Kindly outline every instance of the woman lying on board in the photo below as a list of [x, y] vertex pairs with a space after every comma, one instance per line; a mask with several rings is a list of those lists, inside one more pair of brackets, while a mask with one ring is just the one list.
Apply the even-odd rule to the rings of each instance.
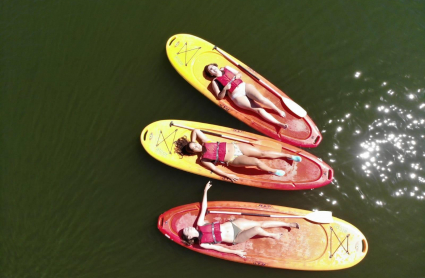
[[265, 97], [256, 89], [254, 85], [242, 81], [240, 72], [228, 66], [220, 69], [216, 63], [205, 66], [204, 71], [205, 74], [213, 79], [211, 84], [214, 92], [219, 100], [223, 99], [226, 95], [229, 95], [232, 101], [239, 107], [259, 114], [263, 119], [284, 129], [287, 129], [287, 124], [279, 122], [277, 119], [256, 103], [257, 102], [273, 110], [282, 117], [286, 116], [284, 112], [278, 108], [275, 104]]
[[[266, 151], [260, 150], [250, 144], [240, 143], [213, 142], [209, 140], [203, 132], [197, 129], [193, 129], [190, 142], [186, 137], [179, 138], [175, 143], [176, 146], [175, 151], [182, 156], [187, 155], [192, 155], [196, 154], [201, 155], [201, 164], [210, 170], [217, 174], [228, 178], [233, 182], [239, 179], [236, 175], [224, 172], [215, 165], [219, 162], [229, 165], [238, 167], [251, 166], [255, 166], [259, 169], [278, 176], [282, 176], [286, 173], [282, 170], [272, 168], [257, 158], [272, 158], [270, 159], [284, 158], [292, 159], [296, 162], [301, 162], [301, 157], [274, 151]], [[198, 138], [201, 143], [198, 143]]]
[[234, 254], [239, 256], [245, 259], [246, 252], [242, 250], [235, 250], [214, 244], [222, 242], [236, 244], [242, 243], [255, 236], [270, 237], [279, 240], [282, 235], [281, 233], [270, 233], [262, 228], [286, 227], [299, 229], [299, 225], [296, 223], [287, 223], [279, 221], [256, 221], [240, 218], [221, 224], [217, 222], [211, 223], [207, 223], [205, 220], [205, 216], [207, 208], [207, 192], [212, 185], [209, 181], [205, 187], [202, 202], [201, 210], [197, 222], [197, 229], [192, 226], [183, 228], [183, 242], [188, 245], [192, 245], [196, 239], [202, 248], [215, 250], [220, 252]]

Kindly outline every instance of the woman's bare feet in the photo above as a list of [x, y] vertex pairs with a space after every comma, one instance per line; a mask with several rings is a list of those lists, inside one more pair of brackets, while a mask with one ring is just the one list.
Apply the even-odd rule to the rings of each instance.
[[289, 227], [299, 229], [300, 228], [298, 223], [297, 223], [293, 222], [295, 223], [291, 223], [290, 222]]
[[288, 128], [288, 125], [283, 123], [278, 123], [278, 124], [281, 128], [286, 129]]
[[278, 110], [277, 113], [282, 117], [286, 117], [286, 113], [284, 111], [280, 110]]
[[281, 238], [282, 234], [283, 233], [275, 233], [270, 236], [271, 237], [275, 239], [278, 240]]

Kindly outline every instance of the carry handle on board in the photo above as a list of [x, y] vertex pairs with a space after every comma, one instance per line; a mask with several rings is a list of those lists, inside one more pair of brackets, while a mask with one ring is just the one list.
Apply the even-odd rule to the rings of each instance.
[[278, 96], [287, 107], [294, 113], [298, 116], [302, 118], [306, 116], [307, 114], [306, 110], [305, 110], [299, 105], [292, 100], [281, 95], [266, 83], [247, 69], [235, 61], [222, 51], [216, 46], [214, 46], [212, 50], [216, 50], [232, 63], [236, 65], [242, 69], [247, 73], [254, 78], [271, 92]]
[[240, 212], [218, 211], [212, 211], [208, 210], [207, 213], [229, 214], [243, 215], [252, 216], [271, 217], [276, 218], [304, 218], [313, 222], [324, 224], [326, 224], [333, 223], [332, 212], [328, 211], [315, 211], [306, 215], [299, 215], [301, 216], [293, 215], [276, 215], [266, 214], [246, 213]]

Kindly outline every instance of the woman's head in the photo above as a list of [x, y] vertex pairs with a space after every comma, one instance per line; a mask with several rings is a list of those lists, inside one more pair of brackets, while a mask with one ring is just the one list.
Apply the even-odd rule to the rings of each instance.
[[186, 244], [186, 245], [190, 245], [194, 244], [195, 240], [199, 237], [199, 232], [193, 227], [187, 227], [182, 230], [182, 242]]
[[179, 138], [175, 143], [175, 152], [182, 156], [189, 155], [193, 155], [197, 153], [202, 152], [202, 147], [199, 143], [195, 142], [190, 142], [188, 141], [186, 136]]
[[217, 64], [215, 63], [210, 64], [206, 65], [204, 69], [204, 73], [208, 76], [212, 78], [217, 76], [220, 69], [219, 69]]

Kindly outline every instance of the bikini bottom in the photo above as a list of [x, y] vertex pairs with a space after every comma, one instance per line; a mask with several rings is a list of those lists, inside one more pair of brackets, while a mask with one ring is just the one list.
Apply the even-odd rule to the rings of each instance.
[[239, 148], [237, 143], [232, 142], [232, 143], [234, 147], [234, 152], [233, 156], [227, 163], [228, 166], [229, 164], [229, 163], [233, 162], [236, 158], [243, 155], [242, 151], [239, 149], [241, 148]]
[[234, 90], [230, 95], [231, 99], [233, 100], [238, 97], [242, 96], [246, 96], [245, 83], [240, 83], [242, 84], [238, 84], [240, 85], [234, 89]]
[[234, 234], [233, 245], [237, 244], [235, 242], [235, 241], [237, 237], [242, 231], [240, 228], [233, 223], [233, 220], [230, 220], [231, 223], [234, 231]]

